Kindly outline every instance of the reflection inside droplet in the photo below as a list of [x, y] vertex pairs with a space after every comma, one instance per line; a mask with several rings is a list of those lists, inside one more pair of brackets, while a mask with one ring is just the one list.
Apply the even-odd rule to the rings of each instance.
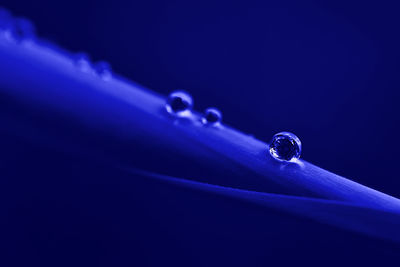
[[283, 161], [294, 161], [300, 158], [301, 152], [301, 143], [298, 137], [292, 133], [286, 132], [282, 132], [273, 136], [269, 149], [270, 154], [276, 159]]
[[189, 114], [193, 105], [192, 97], [187, 93], [183, 91], [174, 91], [168, 96], [166, 104], [166, 108], [167, 112], [173, 115], [178, 116], [185, 116]]
[[203, 124], [208, 125], [215, 125], [213, 126], [220, 124], [220, 123], [222, 119], [222, 115], [220, 111], [218, 109], [214, 108], [209, 108], [207, 109], [206, 109], [203, 116], [201, 120]]

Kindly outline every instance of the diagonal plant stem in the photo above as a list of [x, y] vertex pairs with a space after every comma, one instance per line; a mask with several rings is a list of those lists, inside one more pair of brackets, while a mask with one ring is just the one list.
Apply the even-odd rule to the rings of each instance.
[[[104, 81], [90, 68], [83, 71], [79, 69], [70, 53], [50, 46], [38, 40], [18, 43], [9, 40], [6, 34], [2, 33], [0, 37], [0, 96], [4, 103], [14, 101], [17, 110], [20, 105], [39, 114], [58, 114], [76, 122], [85, 127], [92, 129], [92, 134], [105, 134], [113, 140], [126, 144], [126, 150], [135, 150], [135, 144], [148, 144], [149, 149], [154, 149], [153, 142], [168, 150], [178, 150], [182, 156], [195, 158], [211, 162], [215, 165], [239, 166], [254, 175], [245, 178], [258, 180], [254, 184], [276, 185], [282, 193], [344, 202], [356, 205], [393, 212], [400, 212], [400, 200], [329, 172], [302, 160], [287, 164], [275, 161], [267, 152], [268, 144], [223, 124], [218, 127], [205, 127], [201, 122], [201, 114], [194, 112], [188, 117], [180, 119], [171, 117], [165, 110], [165, 97], [157, 94], [134, 83], [116, 75], [109, 81]], [[20, 131], [20, 127], [27, 127], [31, 131], [43, 131], [43, 140], [34, 141], [71, 151], [78, 149], [72, 140], [66, 145], [60, 136], [51, 133], [51, 125], [45, 126], [41, 129], [38, 124], [32, 125], [14, 115], [21, 113], [14, 110], [15, 113], [3, 113], [1, 120], [10, 122], [11, 128], [1, 130], [14, 134], [28, 135], [29, 131]], [[81, 148], [89, 156], [106, 161], [112, 158], [108, 155], [100, 155], [92, 147]], [[122, 159], [118, 164], [129, 166], [128, 161]], [[37, 116], [36, 121], [41, 121], [41, 116]], [[266, 191], [257, 188], [253, 191]]]

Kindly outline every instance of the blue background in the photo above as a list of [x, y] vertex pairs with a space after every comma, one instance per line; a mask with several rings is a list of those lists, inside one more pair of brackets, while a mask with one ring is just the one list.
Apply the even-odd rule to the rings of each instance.
[[[39, 35], [49, 39], [72, 51], [86, 51], [95, 60], [106, 59], [116, 72], [158, 92], [166, 94], [175, 88], [183, 88], [193, 95], [196, 109], [202, 110], [209, 106], [219, 107], [227, 124], [267, 141], [278, 131], [292, 131], [303, 141], [303, 158], [323, 168], [400, 198], [400, 182], [398, 173], [399, 135], [399, 30], [400, 22], [397, 3], [381, 1], [284, 1], [153, 1], [34, 1], [8, 0], [0, 2], [15, 14], [27, 17], [36, 23]], [[162, 266], [163, 262], [191, 266], [264, 266], [269, 262], [279, 261], [283, 264], [311, 260], [317, 265], [329, 259], [328, 264], [389, 261], [395, 258], [395, 245], [351, 234], [341, 230], [281, 214], [266, 217], [263, 210], [238, 203], [230, 203], [208, 196], [202, 199], [192, 192], [177, 192], [167, 186], [143, 182], [134, 196], [127, 194], [117, 198], [110, 192], [109, 208], [103, 194], [130, 183], [122, 173], [112, 186], [99, 185], [99, 191], [91, 194], [92, 200], [86, 199], [85, 192], [76, 192], [76, 201], [68, 204], [71, 211], [57, 213], [57, 207], [43, 200], [36, 214], [45, 216], [51, 208], [55, 213], [45, 226], [42, 219], [32, 222], [32, 228], [19, 233], [15, 226], [5, 240], [13, 240], [21, 251], [30, 252], [34, 262], [60, 265], [59, 258], [65, 258], [65, 267], [80, 261], [89, 265], [124, 266], [134, 263]], [[107, 173], [106, 169], [66, 159], [55, 161], [53, 169], [43, 170], [36, 161], [31, 168], [46, 177], [51, 177], [51, 173], [73, 164], [83, 177], [86, 170]], [[142, 216], [151, 210], [158, 216], [149, 214], [146, 220], [139, 220], [128, 211], [136, 210]], [[35, 227], [47, 228], [54, 236], [40, 237]], [[52, 225], [70, 225], [72, 233], [52, 229]], [[36, 157], [39, 148], [24, 149], [27, 156]], [[158, 201], [163, 195], [167, 200], [170, 193], [178, 196], [160, 205]], [[43, 178], [42, 187], [34, 185], [38, 192], [49, 186], [49, 180]], [[50, 161], [55, 157], [42, 150], [42, 161]], [[155, 199], [144, 193], [155, 189], [161, 194]], [[282, 229], [276, 233], [262, 231], [267, 226]], [[83, 210], [81, 218], [75, 214], [76, 206]], [[34, 240], [23, 249], [18, 246], [28, 240]], [[2, 242], [12, 253], [14, 246]], [[93, 227], [92, 222], [98, 219], [102, 222]], [[53, 237], [55, 246], [47, 245]], [[116, 219], [105, 222], [101, 220], [111, 217]], [[99, 260], [93, 265], [89, 261], [94, 258]], [[27, 196], [33, 188], [27, 186]], [[74, 253], [66, 253], [72, 246]], [[80, 183], [78, 178], [70, 184]], [[154, 228], [161, 221], [163, 226]], [[61, 193], [56, 199], [63, 200]], [[31, 249], [38, 244], [37, 251]]]

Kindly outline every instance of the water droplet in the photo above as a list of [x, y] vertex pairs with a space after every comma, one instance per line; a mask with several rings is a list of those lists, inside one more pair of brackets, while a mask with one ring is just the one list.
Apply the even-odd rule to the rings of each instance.
[[85, 53], [77, 53], [74, 57], [74, 61], [76, 66], [83, 72], [91, 72], [92, 70], [91, 62], [89, 56]]
[[12, 27], [10, 33], [13, 40], [17, 42], [28, 41], [34, 40], [36, 37], [35, 31], [36, 32], [34, 25], [28, 19], [22, 18], [18, 18], [14, 19]]
[[207, 109], [206, 109], [203, 116], [201, 120], [203, 124], [210, 125], [217, 125], [221, 122], [222, 118], [222, 114], [221, 113], [218, 109], [214, 108], [209, 108]]
[[187, 93], [183, 91], [173, 91], [168, 97], [166, 105], [166, 110], [171, 114], [181, 117], [187, 116], [190, 112], [193, 105], [192, 97]]
[[301, 154], [301, 143], [298, 137], [292, 133], [286, 132], [281, 132], [273, 136], [272, 141], [269, 148], [270, 154], [276, 159], [283, 161], [291, 161], [295, 160], [299, 158]]
[[97, 74], [104, 80], [110, 80], [112, 77], [112, 72], [110, 64], [104, 61], [99, 61], [101, 62], [97, 62], [94, 66], [94, 68]]

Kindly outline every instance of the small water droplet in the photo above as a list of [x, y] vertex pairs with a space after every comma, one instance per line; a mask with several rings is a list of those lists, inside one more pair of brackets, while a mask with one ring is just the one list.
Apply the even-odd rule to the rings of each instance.
[[166, 109], [168, 113], [181, 117], [187, 116], [190, 112], [193, 105], [193, 101], [191, 96], [187, 93], [183, 91], [173, 91], [168, 97], [166, 105]]
[[97, 62], [94, 66], [94, 68], [97, 74], [98, 75], [104, 80], [110, 80], [112, 77], [112, 72], [110, 64], [104, 61], [99, 61], [101, 62]]
[[18, 18], [14, 19], [10, 33], [13, 40], [19, 43], [25, 41], [30, 41], [35, 39], [36, 37], [36, 31], [34, 26], [31, 22], [30, 20], [23, 18]]
[[276, 159], [283, 161], [292, 161], [300, 158], [301, 152], [301, 142], [297, 136], [289, 132], [281, 132], [273, 136], [269, 149], [271, 155]]
[[215, 125], [213, 126], [220, 124], [220, 123], [222, 119], [222, 115], [220, 111], [218, 109], [214, 108], [207, 108], [205, 111], [203, 116], [201, 120], [203, 124], [210, 125]]
[[83, 72], [91, 72], [92, 70], [92, 65], [89, 56], [85, 53], [77, 53], [74, 57], [74, 62], [77, 67]]

